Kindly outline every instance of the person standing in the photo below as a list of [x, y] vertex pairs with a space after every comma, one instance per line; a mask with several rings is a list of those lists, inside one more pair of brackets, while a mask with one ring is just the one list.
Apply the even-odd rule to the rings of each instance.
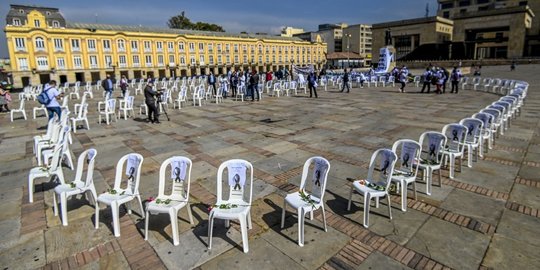
[[156, 123], [158, 124], [160, 123], [159, 118], [159, 113], [156, 106], [156, 96], [159, 94], [153, 88], [153, 82], [149, 81], [146, 86], [144, 91], [145, 101], [146, 104], [148, 109], [148, 121], [152, 123]]
[[231, 93], [231, 97], [235, 97], [236, 95], [238, 83], [238, 78], [237, 73], [235, 70], [230, 76]]
[[342, 88], [340, 92], [344, 92], [346, 86], [347, 90], [347, 94], [348, 93], [350, 92], [349, 81], [349, 74], [346, 68], [344, 70], [343, 80], [343, 84]]
[[510, 71], [515, 71], [516, 65], [516, 61], [513, 61], [511, 62]]
[[213, 95], [215, 96], [217, 91], [216, 86], [216, 80], [215, 76], [213, 72], [212, 71], [208, 77], [208, 83], [211, 87], [212, 86]]
[[60, 104], [58, 102], [64, 95], [59, 92], [56, 88], [56, 84], [57, 84], [55, 80], [51, 80], [48, 84], [43, 91], [46, 93], [49, 99], [49, 103], [46, 106], [48, 112], [49, 120], [53, 118], [55, 113], [58, 117], [58, 119], [60, 119], [62, 111]]
[[436, 82], [436, 93], [438, 94], [442, 94], [442, 86], [445, 80], [444, 72], [439, 68], [438, 67], [435, 78]]
[[316, 89], [316, 76], [314, 72], [310, 72], [307, 79], [308, 81], [308, 87], [310, 91], [310, 98], [312, 98], [314, 92], [315, 95], [315, 98], [319, 98], [318, 97]]
[[122, 98], [126, 97], [126, 91], [128, 86], [128, 82], [126, 76], [124, 75], [122, 75], [120, 82], [120, 86], [122, 93]]
[[400, 85], [401, 83], [401, 87], [399, 89], [400, 92], [403, 93], [405, 92], [404, 88], [405, 88], [408, 78], [408, 70], [406, 66], [402, 66], [398, 74]]
[[423, 86], [421, 90], [421, 93], [423, 93], [427, 86], [427, 93], [430, 93], [431, 82], [433, 74], [428, 66], [425, 71], [422, 76], [423, 76]]
[[255, 99], [255, 94], [257, 94], [257, 101], [261, 100], [260, 99], [260, 94], [258, 90], [259, 75], [258, 74], [255, 69], [253, 71], [249, 81], [251, 90], [252, 100], [253, 102]]
[[461, 74], [460, 70], [455, 67], [454, 67], [451, 74], [451, 93], [458, 93], [458, 87], [459, 81], [462, 75]]
[[442, 89], [443, 93], [445, 93], [447, 82], [450, 77], [450, 73], [443, 67], [441, 67], [442, 71], [444, 75], [444, 80], [442, 85]]
[[10, 101], [10, 94], [8, 89], [4, 89], [4, 86], [0, 84], [0, 112], [2, 112], [5, 110], [6, 112], [10, 112], [10, 110], [8, 106]]
[[366, 80], [365, 74], [362, 72], [361, 71], [359, 75], [360, 79], [360, 88], [364, 88], [364, 83]]
[[107, 74], [106, 77], [106, 79], [102, 81], [102, 86], [104, 90], [106, 95], [106, 99], [112, 98], [113, 84], [112, 79], [111, 79], [109, 74]]
[[270, 70], [266, 72], [266, 82], [274, 80], [273, 79], [273, 77], [271, 72]]

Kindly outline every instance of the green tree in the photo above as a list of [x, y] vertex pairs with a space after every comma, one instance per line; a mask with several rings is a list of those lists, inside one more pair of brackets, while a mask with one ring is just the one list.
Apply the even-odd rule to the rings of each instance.
[[193, 30], [206, 31], [225, 32], [222, 26], [216, 24], [212, 24], [204, 22], [199, 22], [193, 23], [190, 19], [185, 16], [185, 12], [183, 10], [180, 14], [172, 17], [168, 20], [167, 24], [169, 28], [178, 29]]

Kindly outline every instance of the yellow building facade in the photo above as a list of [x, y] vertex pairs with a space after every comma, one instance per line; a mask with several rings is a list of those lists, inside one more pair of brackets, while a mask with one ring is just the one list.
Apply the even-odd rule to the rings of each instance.
[[122, 75], [131, 78], [192, 76], [211, 73], [223, 74], [232, 69], [265, 71], [289, 68], [293, 65], [313, 65], [318, 68], [325, 64], [326, 44], [306, 41], [296, 38], [244, 33], [238, 34], [129, 26], [75, 23], [65, 22], [57, 9], [12, 5], [5, 29], [14, 85], [19, 88], [29, 84], [45, 83], [53, 78], [59, 82], [96, 81], [110, 74], [118, 78]]

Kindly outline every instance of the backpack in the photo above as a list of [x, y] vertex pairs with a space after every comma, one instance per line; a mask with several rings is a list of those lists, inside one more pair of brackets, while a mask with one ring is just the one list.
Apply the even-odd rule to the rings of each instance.
[[43, 90], [37, 97], [38, 102], [43, 105], [47, 105], [52, 101], [49, 97], [47, 93], [47, 91], [51, 88], [46, 88], [48, 89]]

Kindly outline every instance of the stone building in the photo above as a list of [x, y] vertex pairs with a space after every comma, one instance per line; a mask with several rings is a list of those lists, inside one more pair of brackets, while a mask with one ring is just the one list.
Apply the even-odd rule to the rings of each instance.
[[293, 64], [300, 65], [313, 65], [319, 68], [325, 63], [326, 44], [319, 42], [312, 42], [293, 37], [283, 37], [260, 34], [209, 32], [136, 26], [125, 26], [66, 22], [59, 10], [54, 8], [12, 5], [6, 19], [7, 24], [5, 28], [8, 52], [11, 62], [11, 71], [15, 87], [48, 82], [52, 78], [60, 82], [95, 81], [104, 78], [107, 73], [117, 77], [124, 74], [129, 78], [192, 76], [211, 73], [224, 73], [231, 69], [255, 69], [260, 71], [273, 70]]

